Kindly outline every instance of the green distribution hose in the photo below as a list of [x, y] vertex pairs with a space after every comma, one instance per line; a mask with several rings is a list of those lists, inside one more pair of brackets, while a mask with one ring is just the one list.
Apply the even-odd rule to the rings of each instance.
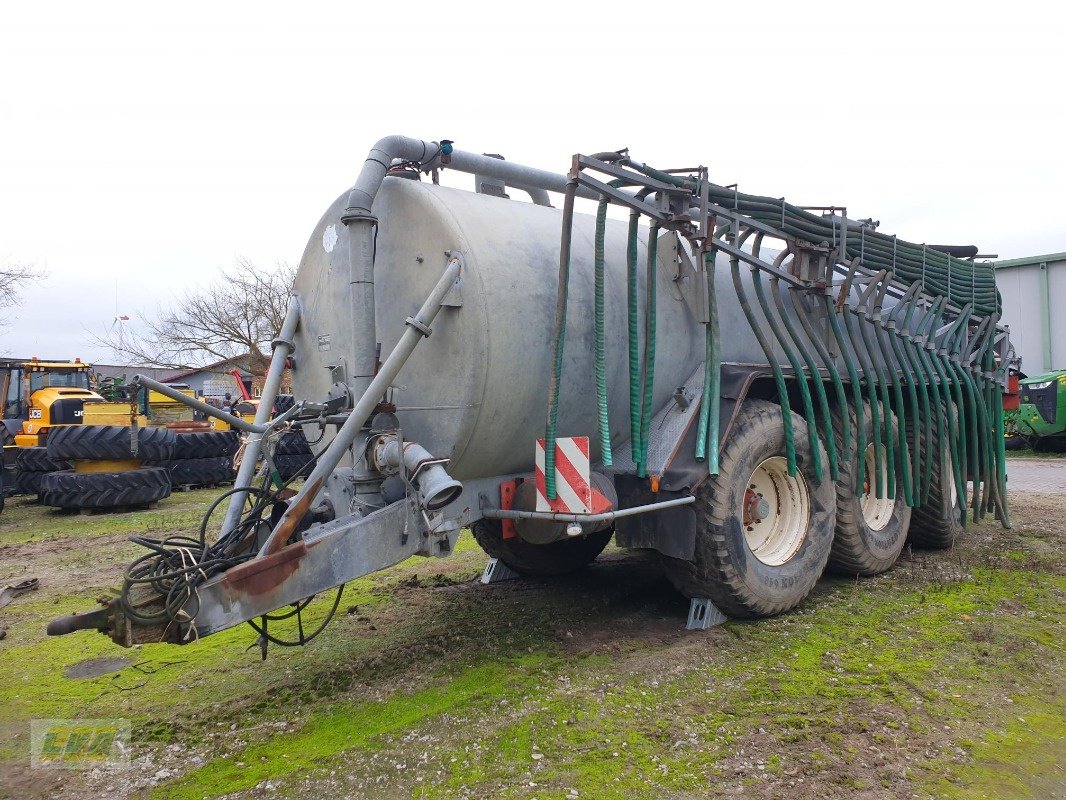
[[887, 375], [883, 370], [879, 357], [879, 348], [875, 350], [874, 346], [871, 342], [872, 328], [866, 309], [851, 309], [865, 347], [869, 361], [873, 368], [882, 404], [882, 422], [886, 455], [886, 494], [889, 499], [895, 499], [897, 486], [895, 464], [896, 466], [895, 451], [896, 447], [891, 428], [892, 414], [893, 410], [889, 392], [890, 388]]
[[772, 372], [782, 411], [788, 473], [791, 477], [796, 477], [797, 471], [796, 452], [789, 400], [783, 373], [764, 333], [756, 321], [754, 312], [747, 298], [739, 272], [739, 259], [734, 256], [729, 259], [733, 284], [742, 310], [756, 338], [766, 357]]
[[806, 346], [787, 313], [782, 300], [779, 279], [774, 276], [770, 278], [770, 292], [774, 299], [774, 304], [789, 336], [805, 362], [809, 371], [823, 421], [823, 436], [825, 440], [831, 478], [835, 481], [839, 479], [837, 449], [830, 410], [819, 368], [810, 351]]
[[912, 480], [913, 486], [912, 506], [921, 506], [928, 494], [928, 476], [923, 470], [924, 463], [928, 462], [927, 458], [923, 460], [921, 442], [923, 431], [927, 442], [931, 440], [931, 425], [927, 383], [928, 377], [917, 363], [906, 339], [898, 333], [900, 329], [897, 317], [901, 309], [905, 306], [910, 307], [910, 301], [892, 309], [886, 331], [901, 372], [906, 379], [911, 407], [911, 439], [910, 443]]
[[720, 340], [716, 296], [715, 249], [712, 245], [704, 254], [704, 269], [706, 273], [708, 320], [705, 330], [705, 363], [703, 391], [697, 433], [695, 458], [698, 462], [707, 461], [709, 475], [719, 474], [720, 381], [721, 361]]
[[960, 500], [960, 522], [964, 527], [967, 522], [967, 494], [965, 482], [965, 418], [961, 388], [954, 377], [950, 377], [946, 364], [947, 360], [939, 351], [934, 340], [934, 335], [946, 298], [940, 297], [931, 310], [926, 320], [928, 331], [925, 346], [945, 392], [952, 402], [945, 404], [949, 425], [949, 442], [951, 450], [953, 476], [957, 494]]
[[[595, 353], [594, 358], [597, 393], [597, 406], [598, 428], [602, 463], [609, 467], [613, 462], [613, 455], [610, 434], [607, 393], [605, 342], [605, 251], [606, 221], [608, 201], [604, 195], [597, 207], [594, 259], [594, 323]], [[617, 180], [611, 182], [611, 186], [616, 188], [624, 182]]]
[[[780, 345], [795, 374], [797, 386], [799, 390], [808, 428], [808, 437], [814, 476], [817, 481], [823, 480], [823, 473], [817, 423], [804, 370], [793, 350], [786, 342], [769, 306], [758, 268], [752, 268], [751, 273], [754, 289], [764, 316], [767, 321], [776, 340]], [[774, 360], [771, 353], [767, 357]]]
[[[912, 374], [918, 376], [917, 384], [920, 398], [922, 427], [920, 431], [916, 422], [913, 426], [913, 445], [920, 461], [919, 506], [926, 503], [931, 486], [932, 460], [930, 448], [939, 447], [940, 437], [940, 401], [934, 376], [931, 370], [926, 367], [915, 345], [910, 327], [913, 314], [917, 307], [917, 301], [913, 299], [906, 304], [906, 312], [899, 328], [900, 336], [892, 340], [897, 343], [901, 341], [902, 349], [908, 361]], [[933, 425], [935, 421], [937, 431], [935, 440], [933, 436]], [[922, 435], [926, 444], [925, 448], [921, 447]], [[935, 399], [930, 403], [931, 394]]]
[[[791, 287], [792, 299], [792, 306], [797, 312], [797, 316], [808, 339], [813, 345], [819, 357], [828, 371], [835, 391], [837, 404], [842, 410], [848, 408], [848, 399], [840, 375], [833, 358], [821, 338], [815, 330], [804, 298], [795, 287]], [[845, 412], [840, 415], [842, 434], [841, 452], [846, 455], [850, 453], [851, 441], [849, 414]]]
[[[944, 296], [959, 307], [972, 300], [978, 314], [987, 315], [999, 311], [999, 302], [995, 286], [994, 270], [991, 266], [956, 260], [950, 262], [946, 254], [876, 232], [856, 223], [843, 226], [836, 221], [818, 216], [778, 199], [745, 194], [710, 183], [708, 189], [711, 201], [760, 222], [772, 225], [785, 233], [814, 243], [835, 242], [843, 234], [848, 234], [846, 252], [849, 258], [860, 257], [865, 265], [874, 269], [888, 269], [908, 283], [921, 279], [927, 292]], [[662, 174], [656, 174], [658, 178], [665, 180]]]
[[639, 343], [638, 251], [638, 232], [639, 212], [633, 211], [630, 216], [627, 244], [627, 294], [628, 316], [628, 344], [631, 456], [635, 465], [640, 461], [639, 447], [641, 426], [641, 414], [640, 410], [641, 398]]
[[577, 180], [567, 182], [564, 198], [563, 219], [561, 238], [559, 275], [555, 321], [552, 339], [552, 369], [548, 392], [549, 398], [545, 437], [545, 489], [548, 499], [555, 499], [557, 495], [555, 480], [556, 442], [559, 394], [563, 365], [569, 280], [574, 203], [577, 187]]
[[845, 302], [842, 311], [844, 326], [852, 345], [852, 349], [860, 363], [866, 384], [874, 449], [874, 478], [872, 488], [877, 499], [885, 497], [887, 485], [883, 464], [885, 449], [885, 444], [882, 438], [880, 421], [881, 414], [876, 375], [864, 352], [853, 316], [853, 309]]
[[[871, 336], [877, 344], [886, 373], [892, 377], [889, 382], [893, 392], [897, 422], [895, 430], [895, 448], [899, 455], [900, 474], [906, 504], [911, 507], [915, 506], [906, 435], [906, 415], [901, 385], [904, 370], [895, 368], [889, 346], [886, 343], [881, 324], [879, 304], [877, 305], [868, 319]], [[891, 438], [892, 434], [888, 424], [889, 417], [886, 417], [886, 436]]]
[[648, 305], [645, 320], [645, 352], [643, 396], [641, 408], [639, 451], [639, 459], [637, 463], [637, 476], [641, 478], [647, 477], [647, 456], [649, 432], [653, 410], [653, 399], [656, 341], [656, 310], [657, 290], [656, 283], [658, 224], [654, 224], [650, 227], [646, 266], [647, 300]]
[[838, 318], [838, 310], [828, 288], [824, 300], [826, 312], [839, 352], [847, 370], [854, 403], [856, 426], [855, 436], [856, 446], [856, 463], [857, 463], [855, 492], [860, 497], [865, 493], [866, 473], [866, 464], [865, 453], [867, 444], [865, 438], [865, 422], [866, 416], [862, 396], [862, 388], [855, 361], [855, 354], [849, 347]]

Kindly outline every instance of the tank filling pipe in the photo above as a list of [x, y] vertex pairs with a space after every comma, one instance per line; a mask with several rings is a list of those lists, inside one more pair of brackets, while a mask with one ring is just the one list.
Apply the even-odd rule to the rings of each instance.
[[[287, 360], [294, 350], [293, 340], [300, 317], [300, 304], [295, 296], [290, 298], [289, 305], [278, 336], [272, 343], [272, 356], [264, 381], [263, 390], [254, 420], [256, 426], [264, 427], [270, 419]], [[256, 430], [249, 433], [234, 485], [236, 489], [250, 487], [257, 469], [263, 433]], [[221, 530], [223, 536], [236, 527], [248, 497], [247, 492], [236, 492], [231, 496]]]
[[460, 272], [460, 260], [452, 257], [439, 280], [416, 315], [406, 319], [406, 328], [396, 345], [354, 407], [330, 444], [318, 457], [316, 466], [302, 488], [291, 500], [288, 508], [260, 551], [260, 557], [276, 552], [287, 542], [329, 476], [337, 467], [341, 459], [352, 445], [363, 426], [418, 344], [431, 333], [430, 326], [441, 307], [441, 302], [451, 289]]

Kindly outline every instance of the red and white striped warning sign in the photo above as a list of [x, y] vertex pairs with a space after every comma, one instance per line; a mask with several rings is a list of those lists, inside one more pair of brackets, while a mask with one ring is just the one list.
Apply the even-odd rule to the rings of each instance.
[[569, 513], [590, 513], [593, 505], [592, 490], [590, 482], [589, 437], [568, 437], [556, 439], [556, 499], [548, 501], [545, 483], [545, 439], [537, 439], [535, 462], [536, 510]]

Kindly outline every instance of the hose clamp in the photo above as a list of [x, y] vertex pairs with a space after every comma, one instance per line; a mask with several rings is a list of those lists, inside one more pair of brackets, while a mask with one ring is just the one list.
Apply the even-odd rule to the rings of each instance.
[[405, 319], [405, 323], [418, 331], [426, 338], [427, 338], [432, 334], [432, 328], [414, 317], [409, 317]]

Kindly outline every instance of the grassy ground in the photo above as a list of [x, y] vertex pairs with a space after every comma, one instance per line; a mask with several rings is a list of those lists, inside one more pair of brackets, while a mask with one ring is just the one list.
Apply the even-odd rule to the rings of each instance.
[[[827, 577], [799, 610], [761, 622], [733, 622], [702, 633], [682, 630], [687, 605], [661, 578], [651, 559], [610, 549], [591, 568], [563, 579], [482, 586], [475, 581], [485, 558], [465, 533], [457, 554], [448, 560], [416, 559], [348, 585], [333, 627], [304, 650], [275, 649], [261, 662], [250, 628], [233, 629], [184, 647], [153, 645], [123, 651], [96, 633], [49, 639], [42, 632], [50, 617], [87, 609], [116, 582], [137, 548], [125, 540], [130, 534], [192, 529], [215, 491], [176, 494], [153, 511], [114, 516], [72, 517], [15, 499], [0, 517], [0, 586], [37, 575], [42, 588], [0, 610], [0, 625], [9, 628], [0, 653], [0, 797], [230, 797], [787, 798], [1046, 798], [1066, 795], [1066, 679], [1062, 627], [1066, 598], [1066, 529], [1060, 497], [1014, 494], [1015, 530], [1003, 531], [990, 522], [972, 527], [955, 551], [940, 553], [908, 551], [890, 574], [860, 581]], [[123, 717], [133, 721], [134, 765], [126, 771], [44, 772], [27, 768], [28, 719], [73, 717]], [[128, 665], [99, 677], [65, 678], [71, 666], [105, 657], [125, 657]], [[333, 598], [313, 603], [313, 616], [323, 614]]]

